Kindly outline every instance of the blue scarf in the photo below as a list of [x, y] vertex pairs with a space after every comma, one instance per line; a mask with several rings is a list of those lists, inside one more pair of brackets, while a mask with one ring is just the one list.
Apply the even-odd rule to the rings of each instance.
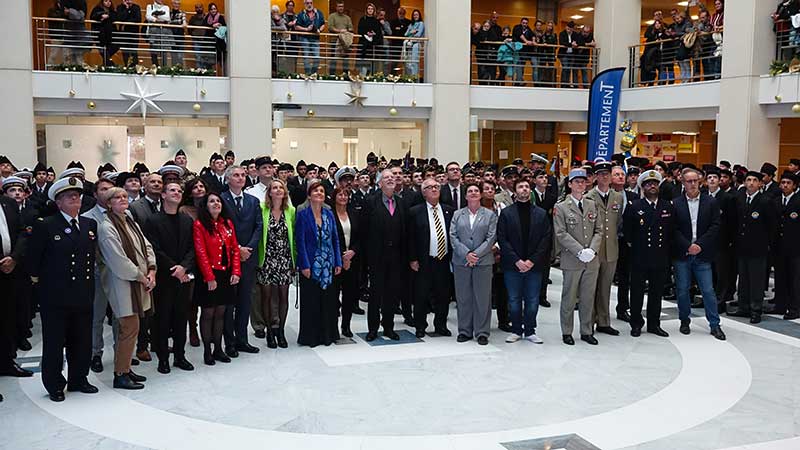
[[323, 211], [322, 218], [322, 225], [317, 227], [317, 246], [313, 262], [311, 268], [313, 280], [317, 281], [323, 290], [327, 288], [332, 282], [333, 278], [333, 262], [334, 258], [332, 240], [332, 229], [331, 222], [327, 215]]

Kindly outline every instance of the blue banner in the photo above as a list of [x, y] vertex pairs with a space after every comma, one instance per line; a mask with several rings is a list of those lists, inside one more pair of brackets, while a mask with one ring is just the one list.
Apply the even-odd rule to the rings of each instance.
[[618, 117], [622, 79], [625, 71], [624, 67], [605, 70], [594, 78], [590, 91], [588, 115], [588, 136], [587, 159], [591, 161], [601, 158], [609, 161], [614, 152], [614, 147]]

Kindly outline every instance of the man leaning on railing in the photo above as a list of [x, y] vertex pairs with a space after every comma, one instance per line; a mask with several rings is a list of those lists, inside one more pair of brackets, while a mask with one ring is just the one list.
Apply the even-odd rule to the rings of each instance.
[[320, 45], [320, 40], [319, 33], [325, 32], [326, 24], [324, 14], [314, 7], [313, 0], [304, 0], [304, 9], [297, 17], [295, 28], [298, 31], [306, 32], [311, 34], [301, 36], [300, 38], [304, 43], [304, 70], [307, 75], [318, 73], [319, 69]]

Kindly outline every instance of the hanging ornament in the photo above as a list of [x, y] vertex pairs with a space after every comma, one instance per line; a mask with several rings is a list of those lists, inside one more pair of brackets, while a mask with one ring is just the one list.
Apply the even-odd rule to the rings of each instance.
[[361, 94], [361, 82], [355, 82], [355, 81], [350, 84], [351, 92], [345, 92], [345, 95], [349, 98], [348, 105], [354, 105], [359, 107], [363, 107], [367, 97]]
[[411, 102], [411, 106], [414, 107], [418, 106], [417, 105], [417, 101], [416, 100], [412, 100]]
[[782, 100], [782, 96], [780, 94], [776, 94], [774, 98], [776, 102], [780, 103]]
[[70, 89], [68, 92], [69, 97], [75, 97], [76, 93], [77, 92], [73, 89]]
[[291, 100], [293, 97], [293, 93], [291, 92], [287, 92], [286, 96], [288, 100]]
[[192, 107], [195, 112], [200, 112], [202, 108], [202, 106], [198, 103], [194, 103]]
[[398, 111], [397, 108], [393, 107], [392, 106], [389, 110], [389, 114], [392, 116], [396, 116], [398, 115]]
[[800, 103], [797, 103], [792, 106], [792, 111], [797, 114], [800, 114]]
[[315, 111], [313, 109], [309, 109], [307, 112], [307, 116], [310, 117], [316, 116], [315, 115]]
[[201, 96], [205, 97], [207, 94], [207, 92], [204, 88], [200, 90], [200, 92]]
[[89, 101], [87, 104], [87, 108], [91, 110], [94, 110], [96, 107], [96, 103], [93, 101]]

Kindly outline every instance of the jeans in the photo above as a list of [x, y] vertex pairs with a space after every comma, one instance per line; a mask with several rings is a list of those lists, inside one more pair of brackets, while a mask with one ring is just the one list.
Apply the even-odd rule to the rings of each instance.
[[506, 288], [508, 292], [509, 312], [512, 324], [512, 332], [518, 335], [522, 336], [524, 331], [525, 336], [535, 335], [536, 321], [539, 305], [539, 295], [542, 278], [542, 273], [539, 271], [531, 271], [524, 273], [513, 271], [506, 271], [504, 274]]
[[532, 70], [532, 79], [534, 83], [538, 83], [541, 79], [540, 58], [537, 56], [532, 56], [530, 60], [531, 60]]
[[717, 299], [713, 283], [713, 275], [712, 266], [710, 262], [699, 260], [694, 256], [688, 256], [686, 259], [673, 261], [675, 274], [676, 290], [679, 313], [679, 317], [681, 321], [688, 320], [691, 312], [691, 300], [689, 294], [692, 276], [694, 276], [701, 291], [707, 320], [711, 328], [719, 327], [720, 320], [717, 308]]
[[306, 76], [318, 72], [319, 67], [320, 44], [318, 39], [314, 39], [306, 38], [304, 41], [304, 68]]
[[411, 49], [406, 55], [406, 61], [405, 74], [414, 78], [417, 78], [419, 74], [420, 46], [420, 45], [418, 42], [411, 45]]
[[680, 74], [680, 81], [685, 82], [692, 81], [693, 75], [692, 67], [691, 62], [688, 58], [684, 60], [679, 60], [678, 63]]

